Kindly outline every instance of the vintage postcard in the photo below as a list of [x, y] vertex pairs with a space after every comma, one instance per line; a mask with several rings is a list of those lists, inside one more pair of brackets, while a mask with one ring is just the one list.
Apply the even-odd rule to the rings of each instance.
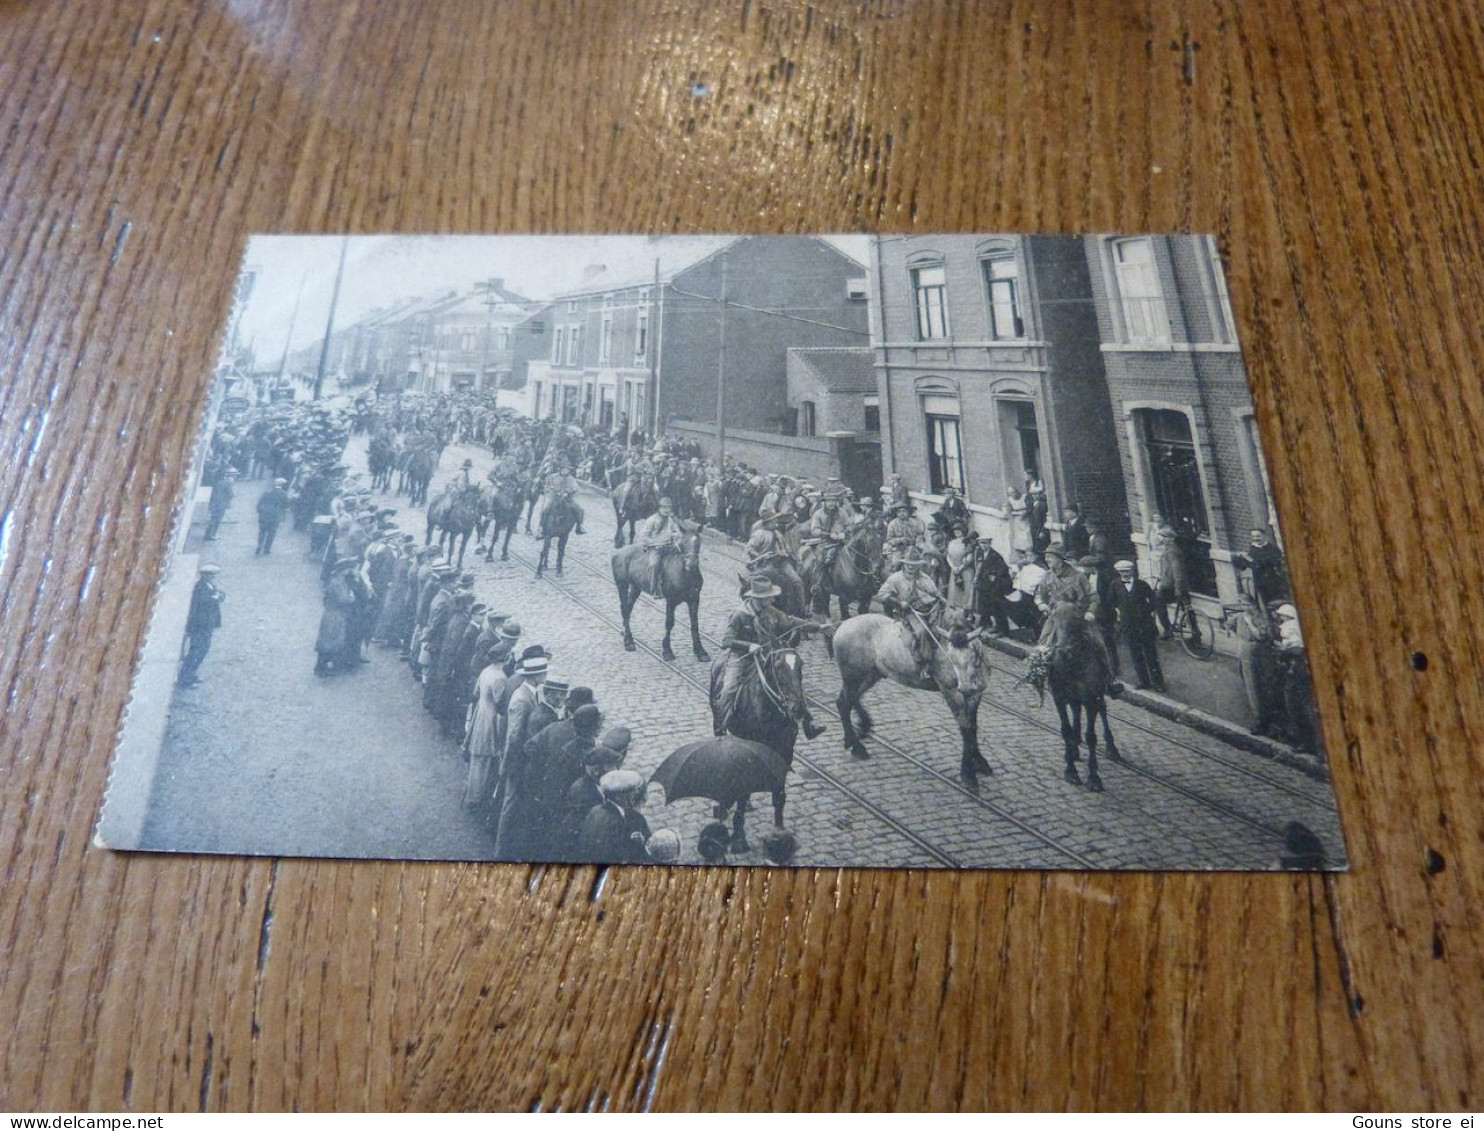
[[449, 860], [942, 868], [1323, 870], [1345, 868], [1345, 850], [1238, 335], [1214, 238], [1189, 235], [953, 235], [791, 237], [255, 237], [248, 246], [208, 414], [121, 736], [98, 839], [115, 850]]

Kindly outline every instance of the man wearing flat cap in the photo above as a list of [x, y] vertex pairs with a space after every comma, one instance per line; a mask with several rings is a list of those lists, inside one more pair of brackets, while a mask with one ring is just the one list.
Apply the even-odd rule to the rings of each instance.
[[604, 800], [591, 809], [582, 821], [578, 836], [578, 853], [581, 860], [597, 863], [643, 863], [649, 859], [645, 847], [651, 835], [650, 827], [639, 809], [643, 799], [645, 780], [638, 772], [618, 768], [603, 775], [597, 784]]
[[195, 687], [201, 682], [197, 673], [210, 647], [212, 636], [221, 625], [220, 607], [226, 596], [214, 583], [221, 568], [213, 564], [200, 566], [197, 580], [193, 589], [186, 627], [186, 652], [179, 671], [177, 685], [186, 688]]
[[289, 507], [286, 479], [276, 478], [272, 484], [259, 498], [256, 505], [258, 524], [258, 536], [255, 556], [270, 554], [277, 531]]

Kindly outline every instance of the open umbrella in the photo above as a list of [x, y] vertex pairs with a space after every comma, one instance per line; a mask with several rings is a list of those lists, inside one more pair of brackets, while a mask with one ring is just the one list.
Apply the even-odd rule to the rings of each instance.
[[772, 792], [783, 788], [788, 769], [782, 758], [771, 748], [758, 742], [723, 735], [689, 743], [675, 750], [653, 774], [650, 781], [663, 786], [668, 804], [684, 798], [706, 798], [725, 806], [738, 802], [757, 792]]

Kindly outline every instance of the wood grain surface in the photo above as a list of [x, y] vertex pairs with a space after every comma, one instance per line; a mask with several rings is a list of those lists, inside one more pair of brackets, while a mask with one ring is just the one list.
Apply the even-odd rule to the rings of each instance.
[[[1470, 1108], [1484, 1085], [1484, 798], [1481, 794], [1484, 489], [1481, 282], [1484, 278], [1484, 24], [1469, 0], [1031, 3], [511, 2], [111, 0], [108, 4], [0, 0], [0, 728], [0, 1108], [152, 1110], [426, 1108]], [[573, 869], [113, 855], [90, 845], [116, 730], [248, 232], [795, 232], [1208, 230], [1219, 233], [1289, 546], [1353, 869], [1348, 875], [952, 874], [780, 871]]]

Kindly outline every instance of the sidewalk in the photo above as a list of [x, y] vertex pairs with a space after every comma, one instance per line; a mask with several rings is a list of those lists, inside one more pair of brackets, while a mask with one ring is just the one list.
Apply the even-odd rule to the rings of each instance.
[[372, 647], [371, 662], [357, 671], [325, 678], [314, 677], [315, 643], [322, 606], [318, 563], [306, 554], [307, 538], [285, 520], [270, 557], [255, 557], [255, 504], [267, 481], [243, 481], [216, 542], [202, 543], [204, 522], [192, 522], [185, 551], [222, 566], [223, 619], [201, 671], [202, 686], [174, 693], [140, 847], [184, 851], [376, 858], [488, 859], [493, 851], [483, 826], [460, 805], [467, 771], [455, 747], [440, 737], [436, 723], [421, 709], [418, 686], [393, 651]]

